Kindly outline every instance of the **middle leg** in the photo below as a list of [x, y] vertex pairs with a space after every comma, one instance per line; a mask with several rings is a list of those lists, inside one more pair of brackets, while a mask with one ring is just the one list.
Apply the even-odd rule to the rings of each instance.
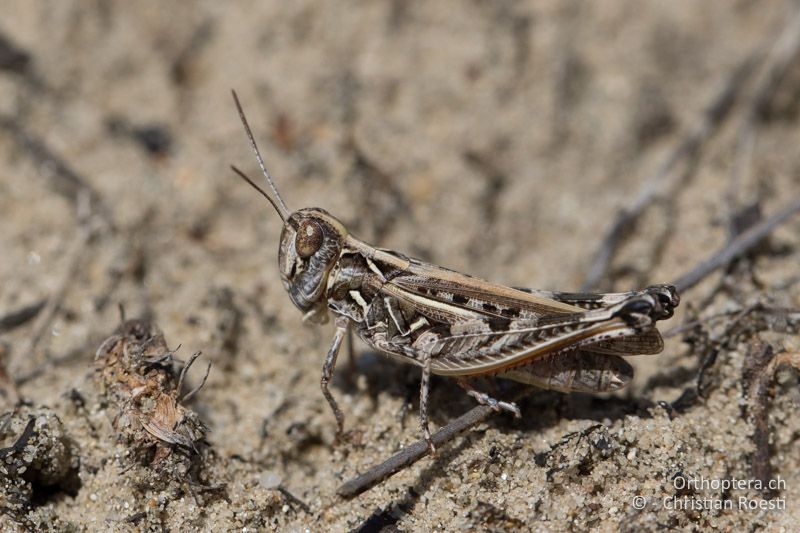
[[337, 317], [336, 322], [336, 330], [334, 338], [330, 347], [324, 364], [320, 383], [322, 391], [333, 412], [337, 422], [337, 432], [336, 437], [337, 441], [341, 438], [344, 428], [344, 415], [329, 390], [328, 385], [332, 378], [337, 358], [342, 342], [348, 331], [349, 327], [349, 320], [345, 317]]

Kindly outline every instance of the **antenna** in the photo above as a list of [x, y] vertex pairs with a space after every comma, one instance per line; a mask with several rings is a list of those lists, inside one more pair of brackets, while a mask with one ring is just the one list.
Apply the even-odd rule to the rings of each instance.
[[271, 198], [261, 189], [255, 185], [253, 181], [248, 178], [240, 171], [233, 167], [233, 170], [247, 181], [253, 186], [263, 195], [267, 198], [276, 210], [283, 221], [288, 220], [289, 212], [266, 168], [265, 164], [257, 146], [256, 142], [246, 118], [240, 102], [235, 90], [231, 90], [232, 95], [241, 120], [263, 174], [267, 180], [277, 200], [277, 202]]
[[243, 172], [236, 167], [231, 164], [231, 169], [237, 174], [268, 200], [276, 210], [281, 218], [285, 223], [284, 211], [282, 211], [276, 203], [271, 197]]

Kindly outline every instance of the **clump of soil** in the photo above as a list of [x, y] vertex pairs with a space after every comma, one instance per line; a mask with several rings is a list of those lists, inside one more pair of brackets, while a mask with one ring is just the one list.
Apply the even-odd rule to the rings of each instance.
[[32, 524], [27, 519], [28, 513], [36, 506], [46, 502], [51, 495], [61, 492], [74, 496], [80, 487], [79, 475], [80, 455], [75, 442], [68, 434], [59, 418], [50, 408], [22, 406], [0, 417], [0, 451], [0, 510], [22, 523]]

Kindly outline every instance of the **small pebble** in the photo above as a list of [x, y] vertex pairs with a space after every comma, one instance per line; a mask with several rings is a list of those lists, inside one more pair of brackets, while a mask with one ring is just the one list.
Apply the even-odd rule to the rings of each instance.
[[258, 479], [260, 485], [267, 489], [273, 490], [278, 488], [282, 484], [282, 479], [280, 475], [273, 471], [269, 470], [261, 473]]

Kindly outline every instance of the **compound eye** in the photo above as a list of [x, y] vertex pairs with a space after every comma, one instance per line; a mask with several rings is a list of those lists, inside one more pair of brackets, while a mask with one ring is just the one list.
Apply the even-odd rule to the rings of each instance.
[[296, 234], [295, 243], [295, 248], [299, 257], [306, 259], [310, 257], [321, 248], [323, 240], [323, 231], [319, 223], [313, 220], [304, 220], [300, 225]]

